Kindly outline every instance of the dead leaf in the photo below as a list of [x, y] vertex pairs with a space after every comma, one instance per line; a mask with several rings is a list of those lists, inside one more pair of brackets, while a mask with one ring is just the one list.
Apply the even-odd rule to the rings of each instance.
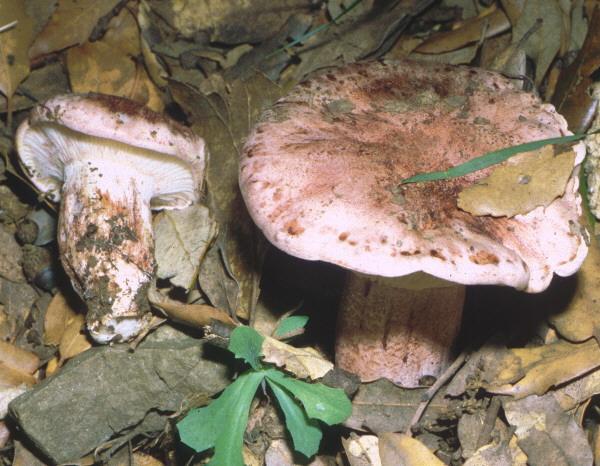
[[384, 433], [379, 435], [379, 450], [382, 466], [396, 466], [400, 465], [407, 466], [421, 466], [425, 465], [432, 466], [444, 466], [444, 463], [440, 460], [424, 445], [419, 441], [405, 434], [393, 433]]
[[60, 362], [61, 364], [68, 359], [81, 353], [90, 348], [92, 346], [83, 330], [85, 322], [84, 315], [78, 314], [68, 319], [66, 327], [59, 344]]
[[[512, 25], [513, 43], [519, 42], [522, 37], [534, 26], [539, 17], [544, 20], [541, 26], [529, 39], [523, 46], [528, 56], [533, 59], [536, 65], [535, 81], [536, 85], [540, 84], [545, 76], [552, 62], [559, 52], [566, 33], [563, 12], [559, 0], [526, 0], [516, 20]], [[508, 13], [509, 18], [514, 21], [514, 14]]]
[[37, 381], [36, 377], [26, 372], [10, 366], [0, 361], [0, 387], [4, 387], [11, 388], [18, 387], [22, 385], [30, 386], [34, 385]]
[[553, 146], [549, 145], [535, 151], [524, 153], [512, 158], [508, 163], [495, 168], [489, 176], [481, 180], [476, 184], [463, 189], [458, 196], [458, 207], [474, 215], [487, 215], [512, 217], [519, 214], [525, 214], [540, 206], [547, 206], [555, 199], [564, 193], [567, 182], [572, 174], [576, 155], [574, 151], [569, 151], [554, 155]]
[[26, 14], [24, 1], [20, 0], [3, 0], [0, 3], [0, 26], [4, 26], [16, 21], [14, 26], [0, 33], [0, 92], [5, 95], [10, 100], [19, 85], [30, 72], [29, 61], [27, 51], [33, 39], [33, 20]]
[[574, 293], [566, 309], [562, 312], [549, 317], [549, 321], [564, 338], [574, 342], [581, 342], [593, 337], [600, 343], [600, 246], [597, 241], [593, 240], [589, 248], [587, 257], [576, 275], [576, 285]]
[[102, 1], [92, 0], [59, 0], [58, 5], [50, 20], [29, 49], [29, 57], [32, 59], [76, 45], [82, 44], [87, 40], [100, 19], [109, 13], [121, 0], [106, 0]]
[[342, 443], [350, 466], [381, 466], [381, 460], [379, 454], [379, 438], [373, 435], [367, 435], [359, 436], [355, 434], [351, 434], [350, 438], [342, 438]]
[[46, 462], [45, 462], [40, 459], [29, 450], [21, 441], [15, 440], [14, 456], [12, 466], [47, 466]]
[[229, 326], [234, 326], [236, 325], [232, 318], [223, 310], [204, 304], [185, 304], [178, 301], [172, 300], [158, 292], [155, 287], [151, 287], [148, 293], [148, 297], [150, 302], [157, 307], [163, 310], [168, 317], [178, 322], [184, 323], [199, 328], [209, 325], [215, 320], [223, 323]]
[[256, 302], [263, 250], [262, 243], [248, 214], [238, 188], [238, 158], [244, 138], [263, 109], [281, 95], [282, 91], [279, 87], [261, 74], [257, 74], [246, 80], [236, 80], [227, 84], [228, 91], [206, 95], [195, 92], [189, 87], [176, 82], [171, 82], [171, 89], [174, 98], [191, 117], [199, 134], [205, 138], [211, 155], [211, 161], [207, 173], [207, 181], [211, 211], [214, 215], [219, 225], [220, 232], [218, 240], [223, 255], [222, 259], [228, 274], [234, 278], [238, 286], [234, 296], [228, 296], [228, 302], [233, 304], [233, 310], [241, 317], [248, 318]]
[[69, 49], [67, 53], [67, 63], [71, 83], [73, 91], [78, 93], [97, 92], [121, 96], [143, 103], [154, 111], [160, 112], [165, 108], [158, 90], [148, 75], [144, 67], [137, 59], [141, 52], [141, 47], [138, 27], [134, 15], [125, 7], [118, 15], [112, 19], [105, 34], [102, 39], [92, 42], [87, 42], [80, 46]]
[[53, 297], [45, 313], [44, 328], [44, 343], [48, 345], [59, 345], [70, 320], [74, 318], [78, 313], [72, 308], [67, 299], [59, 290]]
[[4, 341], [0, 341], [0, 363], [27, 374], [33, 374], [38, 368], [40, 364], [39, 357], [33, 352], [20, 348], [15, 345]]
[[494, 8], [478, 16], [470, 19], [464, 22], [458, 27], [449, 31], [440, 32], [433, 35], [426, 40], [415, 49], [416, 53], [437, 54], [459, 49], [473, 42], [477, 42], [481, 39], [483, 33], [485, 38], [489, 38], [508, 30], [510, 27], [510, 23], [504, 12], [498, 8]]
[[542, 397], [534, 395], [529, 396], [520, 400], [513, 400], [506, 398], [502, 400], [505, 414], [510, 425], [516, 427], [515, 435], [517, 436], [519, 445], [528, 457], [528, 464], [535, 465], [592, 465], [593, 461], [592, 453], [584, 431], [574, 420], [571, 415], [563, 411], [550, 392]]
[[197, 276], [201, 261], [217, 233], [217, 225], [211, 218], [208, 208], [197, 204], [181, 210], [163, 211], [156, 216], [153, 222], [153, 227], [155, 238], [155, 256], [157, 264], [157, 278], [168, 279], [174, 286], [178, 286], [188, 290], [192, 287]]
[[492, 393], [512, 395], [517, 399], [521, 399], [532, 394], [543, 395], [550, 387], [562, 384], [582, 375], [600, 366], [600, 348], [595, 340], [589, 340], [583, 343], [575, 344], [562, 341], [533, 348], [519, 348], [498, 352], [493, 359], [488, 359], [485, 363], [485, 370], [484, 379], [489, 383], [484, 387]]
[[303, 379], [309, 378], [314, 380], [321, 378], [328, 372], [333, 369], [334, 365], [329, 361], [323, 358], [317, 351], [312, 348], [297, 348], [267, 336], [263, 342], [262, 349], [264, 361], [272, 363], [280, 367], [285, 367], [286, 370], [292, 373], [297, 377]]
[[[371, 383], [362, 384], [353, 399], [353, 409], [351, 417], [344, 422], [345, 426], [357, 430], [368, 430], [375, 433], [401, 431], [405, 431], [411, 423], [412, 418], [424, 395], [427, 388], [409, 389], [402, 388], [385, 379], [381, 379]], [[434, 421], [440, 414], [449, 411], [450, 401], [439, 392], [430, 403], [422, 418], [421, 422], [425, 424]]]

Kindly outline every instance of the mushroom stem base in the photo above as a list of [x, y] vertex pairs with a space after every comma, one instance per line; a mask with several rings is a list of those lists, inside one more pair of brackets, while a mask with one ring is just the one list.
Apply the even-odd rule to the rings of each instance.
[[391, 278], [367, 276], [354, 273], [349, 275], [340, 306], [336, 342], [336, 363], [342, 368], [359, 375], [363, 382], [384, 378], [406, 387], [416, 387], [423, 376], [438, 376], [448, 366], [454, 341], [459, 331], [465, 295], [465, 286], [440, 280], [423, 273]]

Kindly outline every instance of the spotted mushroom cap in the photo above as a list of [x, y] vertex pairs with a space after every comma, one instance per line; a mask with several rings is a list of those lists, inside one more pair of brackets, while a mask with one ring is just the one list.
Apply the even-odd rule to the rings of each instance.
[[[240, 169], [240, 186], [251, 216], [274, 246], [303, 259], [327, 261], [362, 273], [393, 277], [420, 271], [461, 284], [502, 284], [536, 293], [548, 287], [554, 273], [565, 276], [576, 272], [588, 252], [578, 218], [581, 210], [576, 166], [564, 194], [549, 205], [512, 218], [472, 215], [457, 208], [457, 197], [461, 189], [490, 174], [490, 168], [457, 179], [427, 183], [400, 185], [401, 180], [417, 173], [446, 169], [487, 152], [539, 139], [569, 134], [564, 118], [532, 94], [520, 91], [510, 80], [494, 72], [473, 68], [402, 61], [354, 64], [323, 73], [299, 85], [264, 113], [245, 144]], [[579, 144], [575, 164], [581, 163], [584, 153]]]
[[158, 113], [151, 111], [139, 103], [125, 98], [109, 95], [91, 93], [58, 95], [33, 108], [28, 119], [22, 123], [17, 132], [16, 141], [20, 157], [25, 169], [36, 187], [54, 201], [60, 201], [60, 189], [64, 180], [64, 165], [77, 157], [77, 152], [82, 150], [76, 142], [100, 144], [104, 141], [113, 146], [122, 158], [122, 163], [137, 163], [141, 171], [154, 172], [158, 182], [152, 208], [181, 208], [196, 200], [201, 189], [207, 154], [204, 141], [189, 129]]

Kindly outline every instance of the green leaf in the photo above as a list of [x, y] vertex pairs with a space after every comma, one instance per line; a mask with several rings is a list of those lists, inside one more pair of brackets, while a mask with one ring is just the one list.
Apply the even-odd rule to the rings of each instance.
[[307, 457], [314, 455], [317, 451], [322, 437], [322, 433], [316, 421], [308, 418], [305, 412], [286, 390], [281, 387], [267, 378], [269, 385], [278, 401], [278, 403], [285, 416], [285, 420], [287, 428], [291, 435], [295, 450], [303, 454]]
[[[530, 142], [490, 152], [444, 171], [439, 171], [414, 175], [401, 181], [400, 184], [404, 184], [456, 178], [488, 167], [502, 162], [519, 153], [533, 151], [550, 144], [562, 144], [579, 141], [589, 135], [587, 134], [578, 134], [574, 135], [544, 139]], [[594, 134], [600, 131], [598, 130], [588, 134]]]
[[261, 369], [260, 358], [262, 354], [262, 350], [261, 350], [264, 339], [265, 338], [253, 329], [247, 326], [240, 326], [233, 330], [230, 337], [230, 342], [228, 347], [229, 351], [233, 352], [237, 358], [244, 359], [253, 369], [257, 370]]
[[278, 326], [273, 335], [278, 338], [281, 338], [293, 333], [305, 327], [309, 319], [309, 316], [298, 315], [300, 316], [290, 316], [283, 319]]
[[329, 387], [319, 383], [312, 384], [291, 378], [276, 370], [272, 369], [265, 372], [265, 376], [269, 382], [275, 383], [286, 389], [296, 397], [302, 404], [309, 418], [321, 420], [329, 425], [337, 424], [342, 422], [350, 416], [352, 410], [352, 406], [350, 401], [345, 394], [343, 390]]
[[182, 442], [197, 452], [201, 452], [214, 447], [214, 454], [208, 465], [213, 466], [244, 466], [242, 454], [243, 442], [243, 436], [248, 420], [250, 406], [258, 387], [265, 375], [264, 371], [252, 371], [242, 375], [224, 390], [221, 395], [208, 406], [190, 411], [184, 419], [177, 423], [177, 428]]

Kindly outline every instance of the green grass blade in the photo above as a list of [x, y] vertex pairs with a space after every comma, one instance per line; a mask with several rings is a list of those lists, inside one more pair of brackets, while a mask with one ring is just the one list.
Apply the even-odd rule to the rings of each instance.
[[550, 144], [562, 144], [579, 141], [589, 135], [600, 131], [596, 131], [588, 134], [578, 134], [560, 137], [551, 138], [533, 141], [487, 153], [444, 171], [440, 171], [418, 174], [400, 181], [400, 184], [404, 184], [422, 182], [442, 180], [456, 178], [500, 163], [519, 153], [536, 150]]

